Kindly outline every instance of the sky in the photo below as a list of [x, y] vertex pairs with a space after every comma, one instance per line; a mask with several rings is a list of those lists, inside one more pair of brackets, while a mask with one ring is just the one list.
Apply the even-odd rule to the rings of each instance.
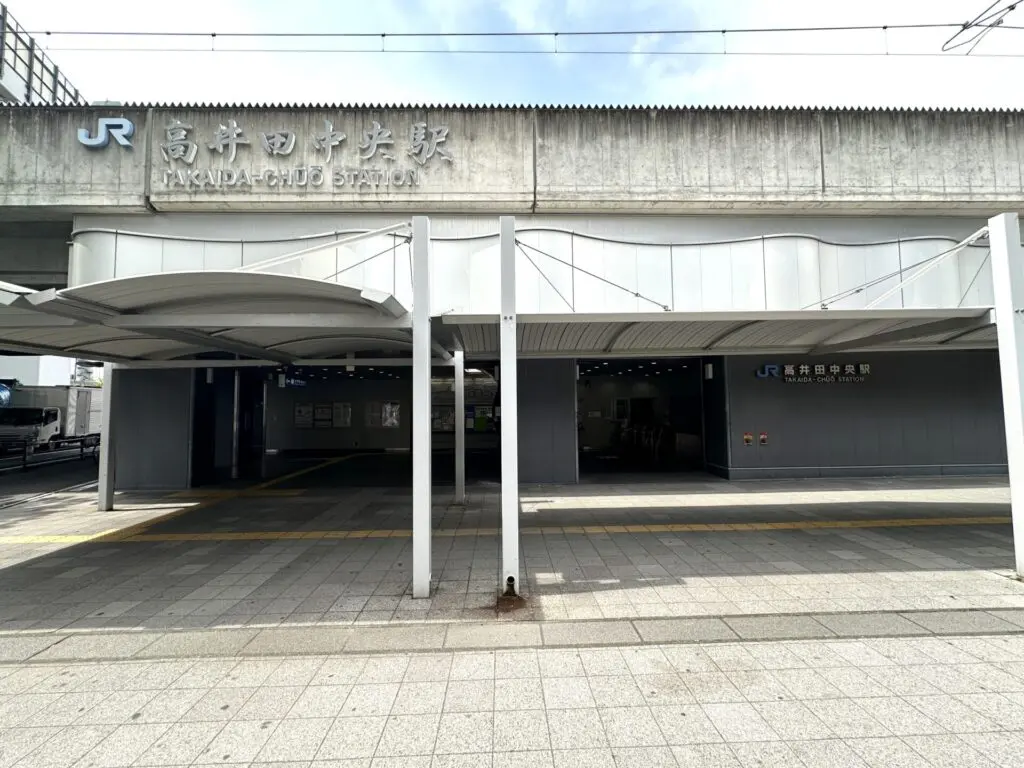
[[[599, 38], [565, 37], [569, 31], [636, 31], [967, 22], [994, 0], [543, 0], [309, 0], [292, 4], [279, 0], [168, 0], [162, 3], [84, 3], [79, 0], [6, 0], [10, 12], [28, 31], [163, 32], [218, 32], [219, 38], [38, 36], [62, 71], [89, 101], [132, 103], [222, 103], [533, 104], [956, 107], [1024, 107], [1024, 30], [995, 29], [969, 57], [961, 51], [940, 56], [908, 57], [907, 53], [940, 54], [949, 30], [685, 35], [632, 34]], [[457, 32], [561, 32], [562, 36], [503, 38], [381, 38], [379, 34]], [[365, 38], [230, 38], [226, 32], [373, 33]], [[873, 52], [889, 56], [742, 56], [741, 52]], [[361, 48], [360, 53], [224, 52], [229, 47], [253, 49]], [[380, 53], [381, 49], [434, 48], [440, 53]], [[1005, 22], [1024, 27], [1024, 2]], [[110, 50], [110, 48], [190, 48], [169, 52]], [[483, 49], [517, 49], [531, 53], [471, 53]], [[985, 58], [977, 54], [1020, 54], [1023, 58]], [[614, 50], [616, 55], [583, 54], [574, 51]]]

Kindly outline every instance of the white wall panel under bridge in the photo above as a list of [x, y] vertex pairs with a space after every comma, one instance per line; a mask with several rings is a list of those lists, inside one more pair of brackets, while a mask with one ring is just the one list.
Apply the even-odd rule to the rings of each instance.
[[[885, 309], [992, 306], [992, 288], [987, 246], [982, 243], [963, 248], [949, 258], [937, 258], [978, 227], [936, 219], [819, 219], [796, 217], [761, 218], [608, 216], [602, 217], [518, 217], [516, 240], [516, 308], [519, 313], [695, 311], [787, 311], [827, 305], [831, 309], [862, 309], [936, 259], [939, 265], [878, 304]], [[265, 215], [256, 217], [170, 214], [159, 217], [77, 217], [69, 279], [72, 285], [152, 272], [233, 269], [316, 245], [328, 244], [342, 235], [402, 222], [402, 217]], [[495, 217], [446, 216], [432, 219], [431, 304], [434, 313], [498, 313], [499, 307], [498, 237]], [[388, 292], [408, 306], [412, 289], [408, 233], [398, 231], [322, 251], [266, 270]]]

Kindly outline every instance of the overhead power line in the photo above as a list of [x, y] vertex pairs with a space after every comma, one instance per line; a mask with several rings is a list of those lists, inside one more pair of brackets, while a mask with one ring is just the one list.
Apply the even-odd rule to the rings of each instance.
[[969, 46], [966, 55], [970, 55], [987, 35], [995, 28], [1004, 26], [1004, 20], [1010, 13], [1017, 9], [1019, 3], [1014, 1], [1000, 8], [999, 6], [1007, 0], [996, 0], [971, 21], [966, 23], [943, 44], [942, 50], [946, 52]]
[[[953, 23], [882, 24], [866, 25], [724, 28], [658, 29], [636, 30], [499, 31], [419, 32], [267, 32], [245, 31], [207, 32], [191, 31], [61, 30], [39, 30], [28, 33], [38, 37], [69, 36], [231, 38], [471, 38], [588, 37], [724, 35], [780, 33], [863, 32], [874, 31], [948, 29], [963, 30], [967, 25], [961, 22]], [[985, 26], [984, 20], [975, 19], [970, 26]], [[1019, 29], [1023, 28], [1003, 26], [1007, 29]]]
[[[106, 53], [277, 54], [358, 54], [362, 55], [403, 54], [565, 56], [614, 56], [677, 57], [695, 56], [800, 58], [805, 57], [868, 58], [901, 58], [950, 59], [952, 54], [935, 52], [807, 51], [657, 51], [601, 50], [479, 49], [402, 48], [398, 49], [346, 48], [228, 48], [142, 47], [47, 47], [47, 52]], [[970, 59], [1024, 59], [1024, 53], [974, 54]]]

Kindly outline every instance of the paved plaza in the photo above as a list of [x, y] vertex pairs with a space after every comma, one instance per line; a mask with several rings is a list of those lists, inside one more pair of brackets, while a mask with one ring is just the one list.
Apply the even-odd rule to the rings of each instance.
[[310, 768], [605, 766], [1017, 766], [1024, 751], [1024, 584], [1014, 579], [1006, 479], [915, 479], [735, 483], [694, 477], [682, 482], [522, 488], [524, 603], [505, 610], [496, 600], [499, 553], [497, 488], [476, 485], [466, 506], [450, 504], [450, 489], [435, 490], [432, 598], [410, 597], [409, 489], [301, 487], [297, 481], [191, 494], [119, 496], [115, 512], [98, 514], [93, 494], [71, 491], [0, 508], [0, 768], [229, 765]]
[[0, 554], [5, 588], [0, 595], [0, 631], [157, 630], [244, 626], [401, 624], [430, 622], [539, 621], [851, 612], [1024, 608], [1024, 585], [1013, 579], [1007, 488], [1003, 479], [934, 479], [731, 483], [705, 478], [687, 483], [524, 488], [521, 514], [525, 604], [508, 614], [495, 610], [499, 563], [498, 496], [493, 486], [475, 486], [467, 506], [450, 505], [450, 489], [435, 492], [432, 598], [411, 599], [411, 507], [408, 488], [303, 489], [274, 487], [166, 496], [120, 496], [114, 513], [97, 513], [92, 493], [68, 493], [0, 511]]
[[1019, 766], [1024, 746], [1024, 635], [890, 638], [837, 641], [768, 642], [354, 655], [316, 655], [238, 659], [176, 658], [112, 662], [32, 662], [0, 667], [0, 766], [64, 768], [118, 766], [276, 765], [280, 768], [427, 768], [739, 766], [829, 767]]

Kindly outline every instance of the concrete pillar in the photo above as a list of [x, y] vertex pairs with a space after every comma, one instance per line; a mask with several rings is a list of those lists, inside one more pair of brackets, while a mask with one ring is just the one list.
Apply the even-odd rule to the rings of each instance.
[[1019, 577], [1024, 577], [1024, 407], [1022, 385], [1024, 381], [1024, 255], [1021, 248], [1019, 222], [1016, 212], [997, 216], [989, 220], [989, 234], [1001, 380], [1011, 499], [1011, 509], [1016, 571]]
[[99, 448], [98, 492], [98, 510], [103, 511], [113, 510], [116, 472], [115, 452], [116, 426], [114, 419], [119, 373], [110, 363], [104, 365], [103, 394], [103, 416], [101, 426], [101, 442]]
[[455, 390], [454, 405], [454, 440], [455, 462], [455, 504], [462, 504], [466, 503], [466, 485], [465, 472], [466, 460], [465, 437], [465, 392], [464, 369], [464, 351], [454, 351], [454, 386]]
[[432, 482], [431, 467], [431, 369], [432, 351], [430, 319], [430, 278], [429, 269], [430, 225], [428, 217], [417, 216], [412, 221], [413, 322], [412, 329], [413, 340], [412, 409], [413, 504], [413, 596], [417, 598], [429, 598], [430, 588], [432, 548], [431, 543]]
[[515, 217], [504, 216], [499, 219], [500, 249], [500, 349], [501, 465], [502, 576], [499, 592], [508, 595], [520, 594], [519, 559], [518, 417], [517, 386], [517, 349], [515, 265]]

